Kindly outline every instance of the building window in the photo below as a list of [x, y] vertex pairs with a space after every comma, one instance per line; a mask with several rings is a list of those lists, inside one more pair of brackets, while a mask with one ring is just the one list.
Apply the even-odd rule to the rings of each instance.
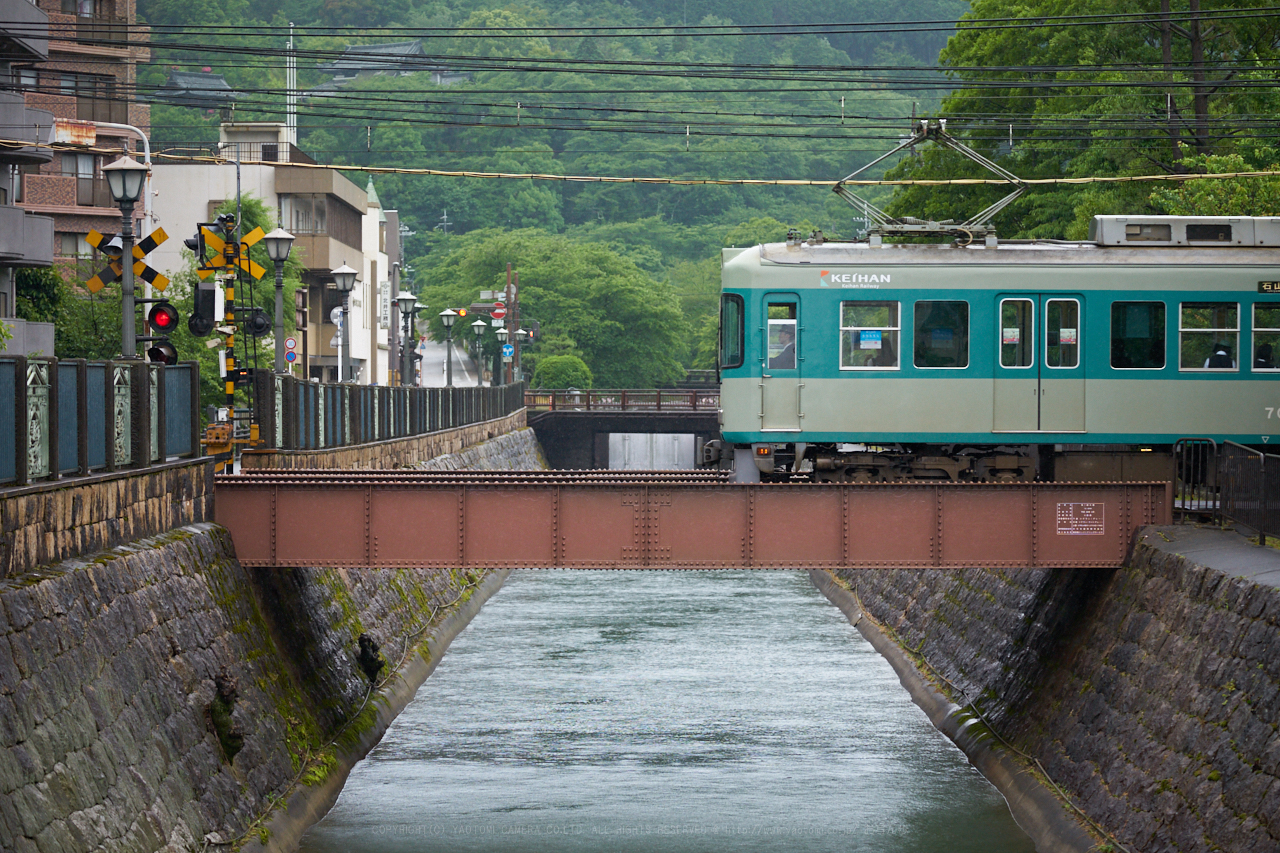
[[57, 236], [58, 240], [58, 256], [69, 258], [87, 258], [92, 256], [94, 250], [87, 241], [86, 234], [59, 232]]
[[841, 369], [857, 370], [898, 369], [899, 302], [843, 302], [841, 308]]
[[1165, 368], [1166, 308], [1163, 302], [1113, 302], [1111, 310], [1111, 367], [1115, 369], [1160, 369]]
[[914, 366], [922, 368], [964, 368], [968, 365], [969, 307], [966, 301], [917, 301], [914, 307]]
[[1270, 371], [1278, 369], [1277, 363], [1280, 358], [1280, 303], [1258, 303], [1253, 306], [1253, 370], [1258, 371]]
[[1180, 349], [1179, 370], [1236, 370], [1238, 366], [1239, 311], [1237, 303], [1206, 302], [1202, 303], [1181, 303], [1180, 308], [1179, 339]]

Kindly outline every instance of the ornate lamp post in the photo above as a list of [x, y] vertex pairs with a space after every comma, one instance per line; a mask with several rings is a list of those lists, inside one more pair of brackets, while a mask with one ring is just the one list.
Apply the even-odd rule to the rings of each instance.
[[[510, 334], [507, 328], [504, 326], [498, 328], [495, 333], [498, 339], [500, 346], [505, 345]], [[500, 367], [503, 384], [509, 384], [510, 380], [509, 374], [509, 368]], [[505, 365], [507, 361], [504, 355], [498, 363], [500, 366]]]
[[439, 314], [446, 329], [447, 338], [446, 341], [446, 387], [452, 387], [452, 335], [451, 330], [459, 315], [451, 309], [446, 309]]
[[124, 358], [136, 358], [136, 343], [133, 262], [134, 233], [133, 228], [133, 209], [142, 194], [149, 168], [134, 160], [126, 154], [118, 160], [103, 168], [112, 198], [120, 207], [122, 219], [121, 235], [122, 251], [122, 336], [121, 353]]
[[343, 353], [339, 355], [338, 374], [339, 383], [343, 381], [343, 360], [347, 360], [347, 380], [351, 380], [350, 371], [349, 302], [349, 295], [356, 282], [357, 272], [344, 263], [342, 266], [331, 271], [334, 278], [335, 287], [343, 296], [341, 341]]
[[409, 343], [412, 333], [412, 322], [418, 301], [414, 295], [402, 289], [396, 297], [397, 304], [402, 316], [403, 334], [403, 341], [401, 347], [401, 385], [412, 385], [412, 353]]
[[475, 335], [474, 344], [474, 348], [475, 362], [477, 366], [477, 386], [483, 386], [483, 370], [480, 357], [480, 342], [484, 332], [488, 325], [483, 319], [477, 319], [470, 325]]
[[274, 336], [275, 360], [274, 367], [275, 373], [285, 373], [285, 367], [283, 285], [285, 263], [289, 256], [294, 236], [278, 227], [264, 237], [268, 255], [275, 265], [276, 276], [275, 299]]
[[517, 343], [515, 348], [514, 367], [515, 376], [513, 381], [519, 381], [522, 379], [521, 356], [522, 351], [529, 337], [529, 332], [522, 327], [515, 332]]

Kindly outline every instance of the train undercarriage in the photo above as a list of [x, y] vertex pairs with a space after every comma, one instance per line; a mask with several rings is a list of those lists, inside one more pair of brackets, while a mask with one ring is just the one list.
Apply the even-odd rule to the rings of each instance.
[[711, 441], [704, 450], [704, 463], [733, 470], [738, 481], [843, 483], [934, 480], [947, 482], [1114, 481], [1172, 481], [1175, 459], [1171, 445], [1005, 445], [983, 446], [938, 445], [875, 445], [855, 443], [761, 443], [730, 447]]

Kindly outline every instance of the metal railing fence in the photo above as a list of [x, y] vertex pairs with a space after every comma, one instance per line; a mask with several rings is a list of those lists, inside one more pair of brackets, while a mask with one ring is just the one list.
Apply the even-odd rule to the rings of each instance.
[[532, 390], [525, 392], [525, 404], [532, 411], [557, 411], [566, 410], [595, 411], [715, 411], [719, 405], [719, 388], [708, 389], [646, 389]]
[[1218, 453], [1217, 476], [1219, 491], [1219, 513], [1222, 518], [1231, 520], [1254, 530], [1259, 534], [1259, 544], [1265, 544], [1265, 535], [1280, 535], [1280, 456], [1259, 451], [1229, 441], [1222, 444]]
[[408, 437], [478, 423], [510, 415], [524, 406], [524, 384], [487, 387], [420, 388], [371, 386], [307, 382], [297, 378], [261, 371], [254, 376], [254, 419], [259, 425], [263, 449], [308, 450], [357, 445]]
[[1182, 438], [1174, 444], [1175, 482], [1175, 514], [1181, 522], [1190, 517], [1202, 517], [1207, 514], [1216, 519], [1218, 511], [1217, 478], [1217, 442], [1207, 438]]
[[194, 361], [166, 367], [137, 361], [94, 361], [0, 355], [0, 486], [20, 486], [39, 481], [103, 471], [142, 468], [174, 458], [200, 456], [198, 366]]

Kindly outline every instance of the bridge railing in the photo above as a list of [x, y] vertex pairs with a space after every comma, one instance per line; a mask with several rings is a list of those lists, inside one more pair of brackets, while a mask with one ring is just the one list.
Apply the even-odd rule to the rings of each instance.
[[1218, 448], [1217, 479], [1219, 490], [1219, 511], [1221, 516], [1244, 525], [1258, 532], [1261, 544], [1265, 544], [1265, 535], [1280, 535], [1280, 456], [1265, 453], [1228, 441]]
[[525, 405], [531, 411], [643, 411], [650, 412], [673, 411], [715, 411], [719, 406], [719, 389], [607, 389], [571, 390], [530, 390], [525, 392]]
[[263, 449], [302, 450], [358, 445], [414, 436], [499, 418], [514, 413], [524, 405], [524, 384], [487, 387], [422, 388], [369, 386], [331, 383], [315, 383], [262, 371], [255, 376], [254, 417], [259, 426]]
[[100, 472], [143, 468], [176, 458], [201, 456], [198, 367], [194, 361], [166, 367], [136, 360], [93, 361], [0, 355], [0, 486], [23, 486], [33, 482]]

